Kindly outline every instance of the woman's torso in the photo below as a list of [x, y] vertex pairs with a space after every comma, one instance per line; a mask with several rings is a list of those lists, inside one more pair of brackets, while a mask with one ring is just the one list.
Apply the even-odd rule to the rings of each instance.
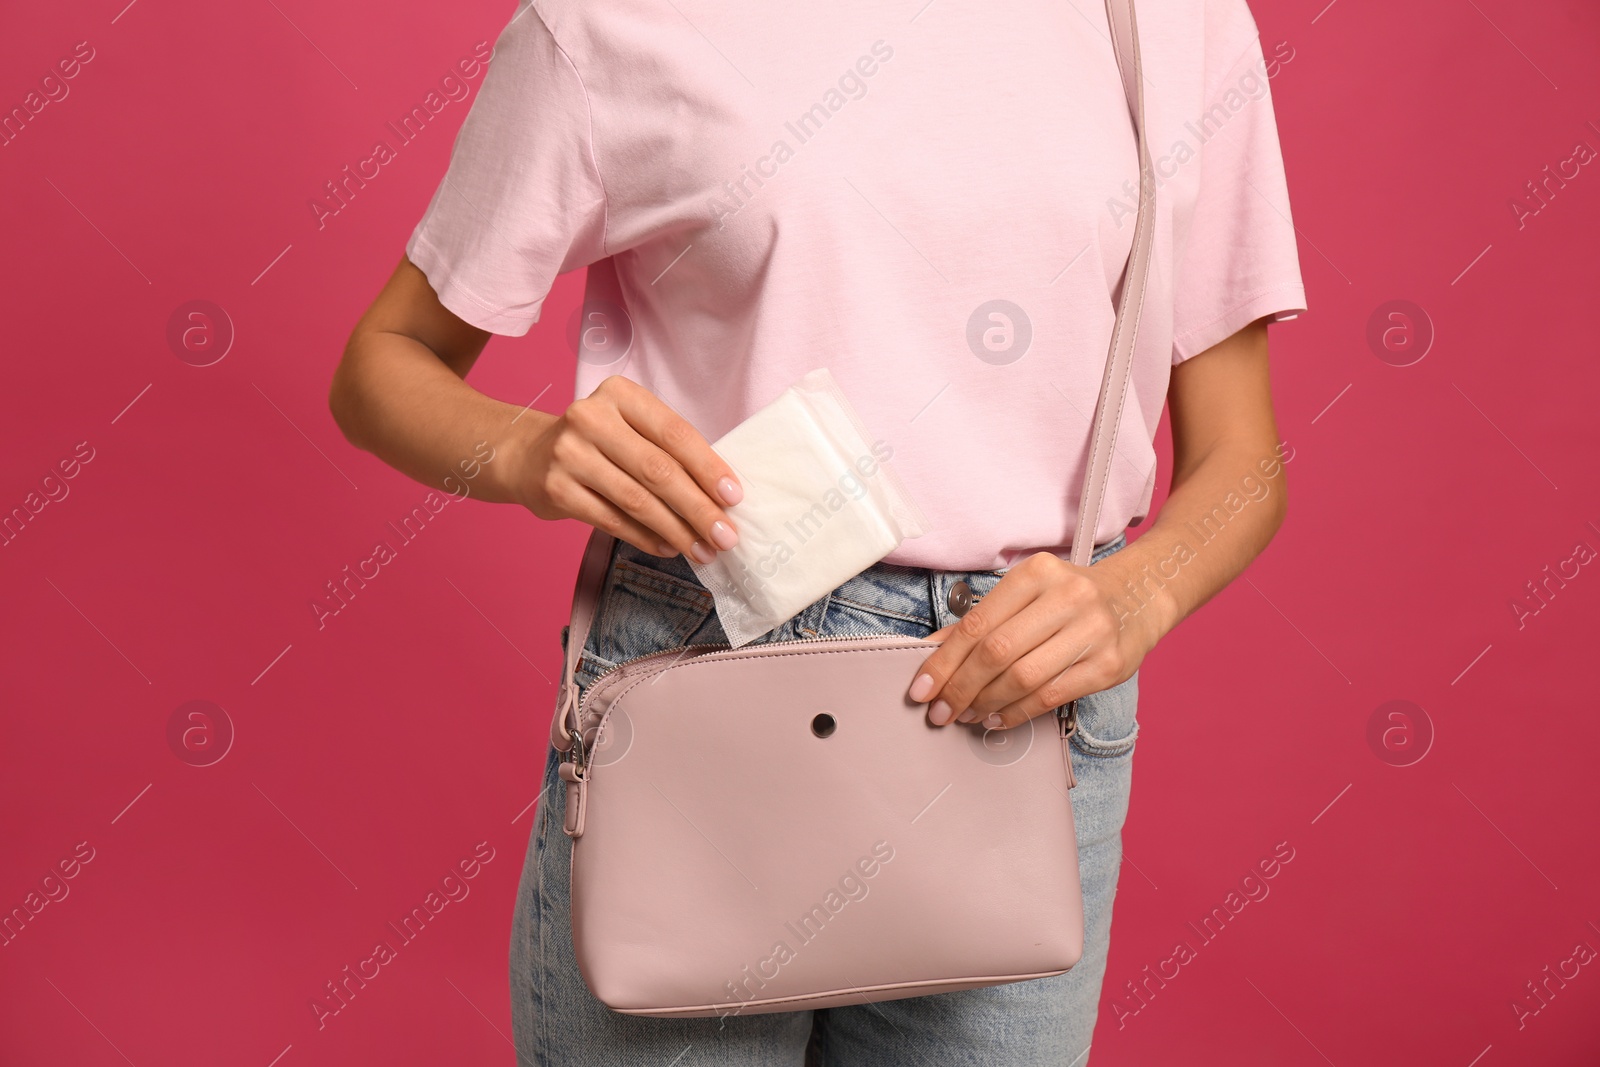
[[[567, 329], [580, 346], [576, 393], [582, 397], [613, 373], [648, 386], [714, 441], [811, 369], [828, 366], [932, 523], [931, 533], [900, 545], [888, 562], [949, 569], [1006, 567], [1035, 549], [1067, 553], [1092, 418], [1114, 317], [1114, 298], [1131, 245], [1138, 174], [1135, 134], [1101, 4], [1031, 2], [1001, 5], [828, 3], [793, 6], [542, 0], [508, 26], [463, 139], [470, 138], [507, 65], [543, 59], [561, 67], [566, 105], [586, 110], [582, 167], [566, 196], [600, 200], [592, 221], [573, 239], [560, 268], [591, 264], [584, 308]], [[1200, 182], [1199, 137], [1182, 126], [1200, 115], [1207, 86], [1243, 55], [1229, 38], [1255, 29], [1241, 0], [1190, 0], [1140, 12], [1149, 141], [1161, 175], [1151, 292], [1097, 541], [1107, 540], [1148, 509], [1155, 472], [1154, 436], [1173, 359], [1173, 278]], [[524, 108], [521, 122], [542, 122], [539, 100], [489, 104]]]

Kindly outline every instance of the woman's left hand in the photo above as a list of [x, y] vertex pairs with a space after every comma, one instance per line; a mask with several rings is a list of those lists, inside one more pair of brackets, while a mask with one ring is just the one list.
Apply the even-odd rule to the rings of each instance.
[[931, 701], [928, 718], [937, 727], [953, 722], [980, 723], [990, 729], [1011, 728], [1077, 698], [1107, 689], [1131, 677], [1159, 636], [1152, 606], [1119, 619], [1116, 608], [1123, 576], [1110, 560], [1091, 568], [1078, 566], [1041, 551], [1016, 564], [957, 622], [930, 635], [929, 640], [942, 641], [942, 647], [924, 662], [908, 693], [917, 702]]

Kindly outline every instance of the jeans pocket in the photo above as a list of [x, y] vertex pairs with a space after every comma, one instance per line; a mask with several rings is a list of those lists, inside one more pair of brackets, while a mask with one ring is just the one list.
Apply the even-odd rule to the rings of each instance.
[[883, 603], [867, 603], [835, 593], [829, 596], [821, 631], [824, 636], [873, 635], [892, 635], [926, 637], [931, 631], [926, 619]]
[[1137, 671], [1129, 679], [1109, 689], [1080, 698], [1077, 703], [1077, 727], [1071, 739], [1072, 746], [1084, 756], [1111, 759], [1127, 756], [1133, 751], [1139, 730], [1137, 715]]
[[[711, 593], [697, 583], [645, 564], [635, 553], [619, 554], [614, 558], [602, 594], [598, 614], [578, 666], [578, 682], [585, 686], [606, 670], [621, 663], [656, 652], [683, 646], [704, 626], [715, 610]], [[716, 640], [722, 640], [719, 626]]]

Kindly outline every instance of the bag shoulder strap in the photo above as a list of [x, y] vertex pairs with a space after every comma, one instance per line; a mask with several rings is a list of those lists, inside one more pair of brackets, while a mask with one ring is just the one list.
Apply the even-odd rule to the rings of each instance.
[[1152, 256], [1155, 225], [1155, 187], [1145, 128], [1142, 68], [1133, 0], [1106, 0], [1107, 13], [1138, 145], [1139, 197], [1132, 247], [1122, 282], [1115, 324], [1091, 431], [1091, 444], [1071, 547], [1071, 562], [1084, 567], [1091, 563], [1099, 515], [1109, 481], [1117, 433], [1127, 398], [1138, 327], [1143, 308]]
[[[1127, 396], [1138, 324], [1145, 298], [1154, 234], [1154, 177], [1146, 141], [1143, 104], [1143, 78], [1133, 0], [1106, 0], [1108, 22], [1137, 140], [1140, 173], [1138, 206], [1132, 248], [1122, 281], [1115, 324], [1091, 431], [1091, 446], [1085, 472], [1071, 554], [1072, 563], [1086, 567], [1092, 559], [1095, 533], [1109, 478], [1116, 437]], [[566, 642], [561, 696], [552, 730], [552, 741], [563, 753], [571, 748], [578, 695], [574, 672], [587, 639], [616, 540], [596, 528], [590, 539], [579, 568]]]

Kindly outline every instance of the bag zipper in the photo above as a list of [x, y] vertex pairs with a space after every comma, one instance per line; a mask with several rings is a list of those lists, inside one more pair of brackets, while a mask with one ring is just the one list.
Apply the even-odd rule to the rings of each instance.
[[[698, 650], [708, 653], [714, 651], [736, 651], [729, 645], [721, 642], [692, 644], [645, 654], [609, 667], [595, 677], [586, 689], [577, 709], [580, 719], [590, 697], [597, 689], [602, 681], [623, 670], [633, 668], [652, 660], [671, 655], [677, 658], [684, 658]], [[838, 642], [880, 637], [902, 637], [910, 635], [876, 634], [848, 634], [844, 635], [824, 635], [796, 638], [759, 644], [751, 643], [740, 646], [738, 650], [753, 648], [766, 649], [823, 642]]]
[[672, 654], [683, 656], [697, 649], [727, 649], [728, 645], [721, 643], [700, 643], [647, 653], [608, 667], [594, 678], [585, 690], [583, 696], [578, 705], [580, 715], [587, 701], [601, 681], [622, 670], [630, 668], [649, 660]]

